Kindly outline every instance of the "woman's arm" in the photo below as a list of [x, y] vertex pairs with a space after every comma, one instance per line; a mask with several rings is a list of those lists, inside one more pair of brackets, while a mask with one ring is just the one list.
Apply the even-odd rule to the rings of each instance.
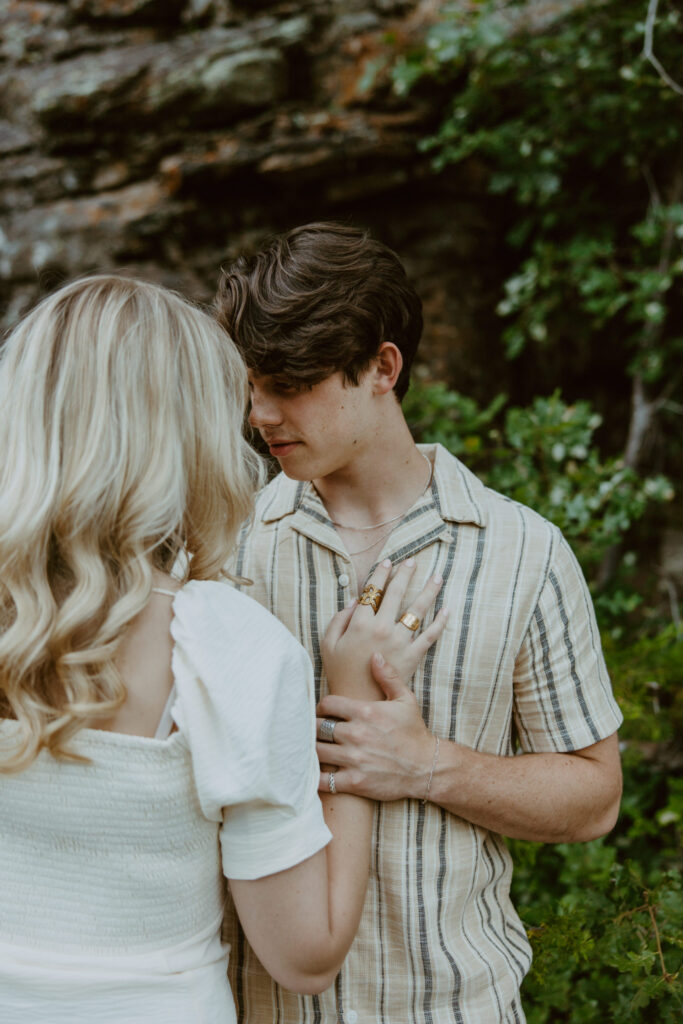
[[274, 979], [288, 989], [309, 994], [321, 993], [332, 984], [355, 935], [362, 910], [369, 869], [371, 831], [374, 803], [354, 796], [325, 794], [322, 799], [327, 823], [333, 834], [332, 841], [314, 856], [287, 870], [252, 881], [231, 880], [230, 885], [234, 903], [243, 928], [260, 961]]
[[[332, 984], [358, 928], [368, 878], [374, 803], [359, 797], [328, 792], [321, 795], [326, 821], [334, 837], [325, 849], [290, 869], [255, 880], [231, 880], [230, 887], [239, 918], [252, 947], [268, 972], [282, 985], [292, 990], [312, 994], [322, 992]], [[447, 618], [442, 614], [418, 640], [397, 619], [413, 566], [401, 566], [387, 586], [391, 565], [379, 565], [370, 582], [387, 592], [377, 615], [369, 605], [353, 605], [334, 617], [323, 642], [324, 664], [331, 692], [371, 702], [384, 696], [371, 675], [371, 657], [381, 666], [383, 657], [372, 652], [385, 649], [400, 663], [402, 674], [413, 672], [420, 658], [441, 632]], [[440, 583], [432, 579], [421, 596], [420, 605], [434, 602]]]

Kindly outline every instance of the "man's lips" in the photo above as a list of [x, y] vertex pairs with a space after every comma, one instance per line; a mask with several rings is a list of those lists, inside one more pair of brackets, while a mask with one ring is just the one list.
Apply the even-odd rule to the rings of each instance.
[[289, 454], [301, 442], [275, 439], [267, 441], [270, 453], [272, 455], [279, 458]]

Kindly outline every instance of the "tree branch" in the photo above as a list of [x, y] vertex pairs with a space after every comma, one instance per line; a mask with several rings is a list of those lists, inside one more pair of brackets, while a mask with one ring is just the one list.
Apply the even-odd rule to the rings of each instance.
[[[643, 455], [657, 415], [666, 402], [670, 391], [670, 379], [657, 399], [648, 397], [643, 375], [638, 371], [633, 378], [631, 397], [631, 412], [623, 459], [626, 466], [635, 470], [643, 459]], [[609, 548], [603, 557], [597, 577], [597, 586], [601, 590], [611, 581], [618, 567], [622, 545], [618, 543]], [[670, 267], [675, 236], [675, 225], [669, 217], [661, 240], [658, 271], [664, 275]], [[650, 323], [641, 336], [640, 349], [645, 351], [655, 343], [662, 330], [662, 324]], [[668, 201], [672, 205], [678, 203], [683, 195], [683, 168], [679, 167], [675, 171]], [[644, 172], [650, 195], [651, 203], [656, 206], [661, 204], [655, 181], [647, 167]]]
[[651, 63], [663, 81], [671, 88], [679, 94], [683, 95], [683, 87], [671, 78], [661, 63], [654, 54], [654, 31], [656, 24], [659, 0], [649, 0], [645, 26], [644, 40], [644, 44], [642, 53], [643, 57]]

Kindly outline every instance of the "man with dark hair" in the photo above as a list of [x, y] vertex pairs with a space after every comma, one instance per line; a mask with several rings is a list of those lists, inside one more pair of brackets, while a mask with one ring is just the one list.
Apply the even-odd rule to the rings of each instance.
[[346, 382], [356, 385], [384, 342], [392, 342], [400, 349], [402, 364], [393, 390], [400, 402], [408, 389], [410, 371], [422, 331], [421, 302], [407, 278], [398, 257], [384, 245], [350, 227], [322, 223], [303, 226], [275, 239], [267, 249], [250, 258], [240, 257], [231, 272], [223, 275], [217, 300], [218, 318], [237, 342], [250, 369], [257, 375], [272, 377], [298, 389], [318, 383], [337, 371], [342, 371]]
[[[612, 829], [619, 808], [621, 777], [616, 731], [621, 721], [605, 668], [590, 597], [575, 559], [558, 529], [530, 510], [488, 489], [441, 446], [415, 446], [400, 408], [422, 327], [420, 302], [394, 252], [355, 228], [325, 223], [307, 225], [282, 236], [253, 258], [244, 258], [223, 275], [217, 300], [218, 317], [239, 346], [250, 369], [251, 420], [283, 471], [263, 490], [252, 522], [243, 531], [234, 569], [255, 582], [249, 592], [283, 621], [310, 652], [316, 671], [321, 762], [321, 789], [359, 794], [377, 801], [370, 885], [358, 935], [333, 988], [320, 996], [300, 997], [282, 990], [267, 977], [230, 915], [231, 975], [240, 1022], [251, 1024], [376, 1024], [518, 1024], [525, 1021], [518, 989], [530, 963], [530, 943], [508, 896], [512, 864], [503, 836], [550, 842], [586, 841]], [[448, 627], [407, 688], [385, 666], [379, 679], [388, 700], [372, 705], [326, 695], [319, 642], [329, 618], [354, 595], [375, 607], [383, 595], [363, 585], [375, 563], [415, 560], [409, 601], [431, 575], [444, 581], [434, 612], [450, 607]], [[408, 612], [399, 620], [411, 631], [423, 627], [417, 616]]]

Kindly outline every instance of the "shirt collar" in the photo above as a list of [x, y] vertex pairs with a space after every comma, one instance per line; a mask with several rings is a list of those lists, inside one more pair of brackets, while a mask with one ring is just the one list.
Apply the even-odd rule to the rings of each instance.
[[487, 488], [465, 465], [440, 444], [430, 446], [422, 445], [417, 446], [433, 459], [434, 467], [432, 485], [435, 501], [444, 520], [452, 522], [473, 524], [479, 527], [485, 527], [487, 523]]
[[[467, 523], [483, 528], [486, 524], [486, 489], [479, 479], [440, 444], [417, 446], [433, 461], [433, 473], [431, 491], [436, 509], [443, 520], [448, 522]], [[273, 494], [265, 504], [261, 513], [261, 519], [264, 523], [273, 522], [298, 512], [317, 522], [320, 527], [329, 530], [336, 535], [320, 498], [310, 482], [291, 480], [282, 473], [274, 481]]]

